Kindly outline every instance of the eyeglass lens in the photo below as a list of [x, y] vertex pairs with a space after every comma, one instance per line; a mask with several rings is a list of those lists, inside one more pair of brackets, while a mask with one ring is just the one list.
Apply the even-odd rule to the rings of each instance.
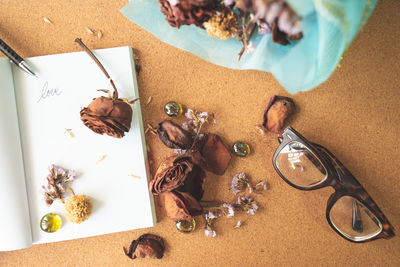
[[295, 141], [288, 144], [281, 150], [277, 156], [275, 161], [276, 165], [283, 176], [292, 183], [298, 186], [305, 187], [311, 187], [316, 184], [325, 180], [327, 176], [327, 172], [325, 168], [317, 157], [305, 146], [299, 142]]
[[335, 228], [348, 238], [356, 241], [360, 241], [368, 239], [380, 233], [382, 229], [382, 225], [373, 213], [361, 203], [356, 199], [350, 196], [343, 196], [337, 200], [331, 209], [329, 215], [331, 221]]

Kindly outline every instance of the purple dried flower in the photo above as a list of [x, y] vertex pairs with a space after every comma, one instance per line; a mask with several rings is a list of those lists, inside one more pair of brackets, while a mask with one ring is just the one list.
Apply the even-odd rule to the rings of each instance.
[[177, 6], [175, 5], [179, 4], [179, 0], [167, 0], [172, 6]]
[[250, 41], [246, 48], [247, 52], [249, 53], [253, 53], [255, 49], [254, 43], [251, 41]]
[[263, 35], [263, 34], [267, 34], [271, 32], [271, 28], [267, 23], [259, 21], [258, 23], [257, 21], [258, 29], [258, 34]]
[[263, 181], [261, 181], [257, 183], [254, 187], [255, 188], [253, 188], [256, 193], [261, 193], [262, 191], [266, 191], [268, 188], [267, 182]]
[[232, 190], [235, 195], [239, 193], [244, 191], [247, 188], [251, 188], [251, 186], [248, 178], [246, 174], [242, 172], [235, 175], [232, 180], [231, 186]]
[[240, 221], [241, 220], [237, 221], [236, 226], [235, 224], [234, 228], [240, 228], [242, 226], [242, 222]]
[[252, 199], [251, 197], [247, 196], [239, 196], [237, 202], [237, 206], [244, 211], [245, 211], [253, 216], [258, 209], [258, 205], [257, 202]]
[[235, 214], [235, 210], [233, 205], [232, 204], [224, 203], [223, 206], [224, 210], [223, 212], [225, 216], [229, 218], [234, 216]]
[[234, 4], [234, 0], [224, 0], [224, 5], [226, 6], [230, 6]]
[[185, 117], [190, 120], [194, 119], [193, 118], [193, 110], [191, 109], [187, 109], [187, 112], [185, 113]]
[[208, 237], [215, 237], [216, 236], [216, 232], [214, 230], [206, 229], [205, 230], [205, 235]]

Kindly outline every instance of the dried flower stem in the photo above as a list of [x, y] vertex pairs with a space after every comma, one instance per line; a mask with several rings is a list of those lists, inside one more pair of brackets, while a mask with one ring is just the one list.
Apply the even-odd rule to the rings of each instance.
[[82, 41], [80, 38], [76, 38], [75, 41], [75, 42], [79, 44], [82, 49], [92, 58], [102, 71], [108, 79], [113, 88], [114, 88], [113, 99], [118, 99], [118, 91], [113, 81], [108, 73], [104, 67], [101, 63], [92, 52]]
[[256, 25], [255, 22], [252, 26], [251, 32], [250, 33], [245, 42], [244, 43], [243, 39], [241, 40], [244, 44], [242, 49], [241, 50], [238, 55], [238, 60], [240, 60], [249, 43], [251, 39], [254, 34], [256, 27]]

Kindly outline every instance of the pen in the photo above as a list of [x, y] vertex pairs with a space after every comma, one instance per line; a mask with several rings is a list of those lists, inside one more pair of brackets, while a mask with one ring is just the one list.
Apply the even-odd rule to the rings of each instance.
[[36, 77], [38, 77], [31, 69], [27, 63], [26, 63], [22, 57], [21, 57], [14, 51], [3, 41], [0, 38], [0, 51], [1, 51], [14, 63], [27, 73]]

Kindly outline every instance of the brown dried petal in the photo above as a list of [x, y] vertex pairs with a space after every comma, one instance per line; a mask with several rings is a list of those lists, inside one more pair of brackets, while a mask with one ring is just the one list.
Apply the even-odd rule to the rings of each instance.
[[160, 139], [167, 147], [177, 149], [188, 149], [192, 146], [193, 142], [193, 136], [187, 131], [183, 129], [178, 125], [169, 120], [166, 120], [158, 124], [157, 130], [157, 134]]
[[229, 150], [224, 144], [219, 136], [215, 134], [207, 134], [204, 140], [203, 145], [201, 149], [201, 154], [205, 163], [207, 169], [212, 172], [218, 175], [223, 175], [227, 168], [231, 159], [231, 155]]
[[202, 1], [204, 6], [199, 6], [193, 5], [189, 0], [183, 0], [179, 1], [177, 5], [171, 5], [168, 0], [159, 0], [159, 4], [161, 8], [161, 11], [166, 17], [167, 22], [172, 26], [178, 28], [182, 25], [191, 25], [193, 24], [199, 27], [203, 27], [202, 24], [206, 21], [212, 16], [216, 1]]
[[287, 45], [291, 43], [288, 40], [288, 35], [284, 32], [279, 29], [278, 24], [278, 18], [276, 18], [272, 25], [272, 41], [279, 44], [283, 45]]
[[132, 110], [131, 106], [127, 103], [120, 99], [115, 100], [110, 98], [103, 97], [99, 97], [94, 99], [87, 108], [83, 108], [80, 113], [81, 119], [85, 125], [93, 131], [99, 134], [106, 134], [113, 137], [120, 138], [124, 136], [125, 132], [129, 132], [132, 119]]
[[185, 154], [186, 155], [178, 155], [167, 158], [159, 167], [156, 172], [154, 178], [150, 183], [150, 191], [156, 195], [164, 192], [171, 191], [176, 189], [183, 192], [187, 192], [193, 196], [198, 200], [200, 200], [204, 192], [204, 183], [206, 175], [204, 171], [200, 167], [193, 163], [193, 157]]
[[129, 248], [129, 252], [125, 250], [125, 254], [131, 259], [140, 258], [145, 258], [147, 257], [152, 258], [156, 258], [161, 259], [163, 256], [165, 248], [164, 242], [162, 238], [156, 235], [150, 234], [142, 234], [137, 240], [133, 240]]
[[193, 220], [193, 216], [200, 215], [202, 211], [202, 209], [199, 203], [194, 197], [187, 193], [176, 191], [167, 192], [160, 194], [160, 202], [164, 207], [167, 216], [173, 220], [177, 222], [182, 220], [191, 221]]
[[270, 100], [264, 113], [264, 117], [263, 126], [269, 131], [274, 133], [278, 133], [283, 127], [286, 119], [293, 114], [295, 110], [295, 106], [294, 102], [291, 98], [280, 96], [274, 95]]

